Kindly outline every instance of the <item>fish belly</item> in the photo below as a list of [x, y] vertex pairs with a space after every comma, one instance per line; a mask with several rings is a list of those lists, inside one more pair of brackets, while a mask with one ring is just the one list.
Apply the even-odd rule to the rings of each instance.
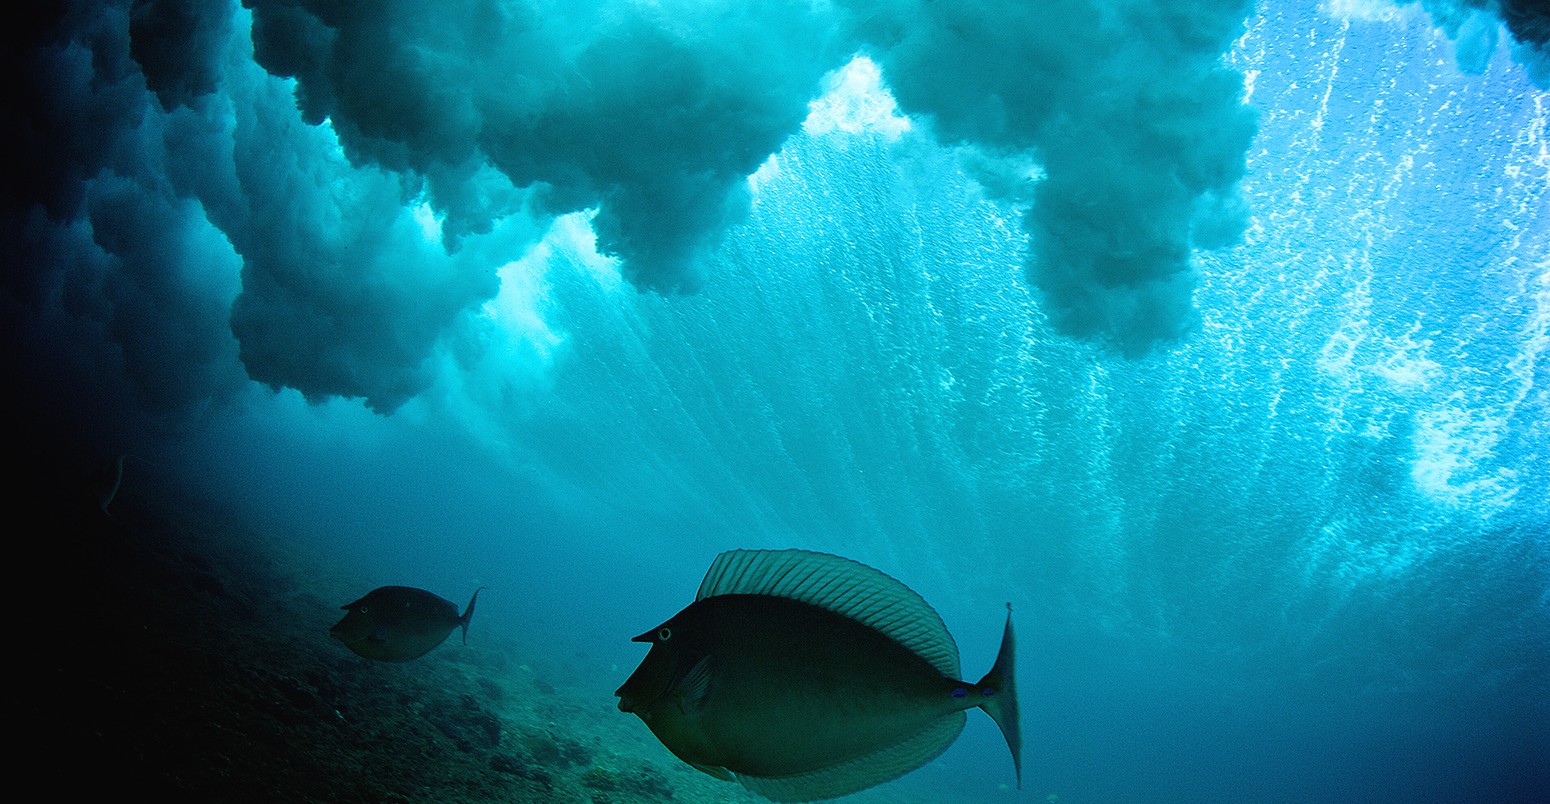
[[841, 637], [835, 640], [811, 640], [723, 663], [727, 670], [717, 673], [699, 720], [708, 742], [719, 747], [723, 766], [731, 771], [758, 776], [784, 776], [808, 772], [878, 751], [924, 729], [944, 715], [962, 708], [945, 693], [943, 678], [924, 663], [869, 648], [867, 640]]

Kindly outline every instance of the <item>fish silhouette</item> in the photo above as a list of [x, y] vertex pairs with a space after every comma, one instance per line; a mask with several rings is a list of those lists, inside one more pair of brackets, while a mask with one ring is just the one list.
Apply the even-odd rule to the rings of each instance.
[[465, 645], [468, 626], [480, 589], [475, 591], [463, 614], [459, 615], [455, 604], [423, 589], [401, 586], [384, 586], [341, 608], [349, 612], [330, 629], [330, 635], [341, 641], [353, 652], [367, 659], [394, 662], [408, 661], [420, 657], [442, 643], [454, 628], [462, 627]]
[[803, 801], [841, 796], [899, 777], [938, 756], [956, 739], [966, 721], [966, 709], [981, 708], [998, 724], [1012, 754], [1020, 785], [1020, 730], [1014, 682], [1014, 642], [1009, 606], [1000, 651], [991, 670], [977, 684], [961, 681], [957, 647], [939, 616], [918, 594], [882, 572], [839, 556], [795, 550], [725, 552], [713, 562], [693, 603], [661, 625], [633, 639], [652, 644], [642, 663], [617, 691], [619, 710], [637, 714], [672, 753], [696, 768], [777, 801]]

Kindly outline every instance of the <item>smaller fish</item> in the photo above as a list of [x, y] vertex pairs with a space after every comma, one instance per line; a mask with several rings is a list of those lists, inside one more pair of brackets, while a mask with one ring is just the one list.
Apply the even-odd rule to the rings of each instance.
[[459, 615], [454, 603], [422, 589], [402, 586], [383, 586], [340, 608], [349, 612], [330, 629], [330, 635], [344, 643], [351, 651], [367, 659], [394, 662], [408, 661], [420, 657], [442, 643], [454, 628], [462, 627], [464, 644], [480, 588], [474, 592], [463, 614]]

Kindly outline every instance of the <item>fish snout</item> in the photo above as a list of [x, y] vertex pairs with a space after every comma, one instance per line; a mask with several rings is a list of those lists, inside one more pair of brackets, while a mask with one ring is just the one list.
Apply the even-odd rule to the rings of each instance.
[[620, 712], [631, 713], [635, 712], [640, 704], [639, 700], [628, 692], [627, 688], [631, 685], [627, 682], [616, 690], [615, 694], [618, 699], [617, 706]]
[[617, 706], [620, 712], [634, 714], [642, 720], [649, 723], [652, 719], [652, 710], [650, 702], [643, 704], [629, 695], [620, 695]]
[[677, 656], [659, 646], [654, 646], [642, 662], [625, 682], [614, 693], [619, 699], [618, 708], [623, 712], [635, 713], [644, 718], [672, 689], [678, 664]]

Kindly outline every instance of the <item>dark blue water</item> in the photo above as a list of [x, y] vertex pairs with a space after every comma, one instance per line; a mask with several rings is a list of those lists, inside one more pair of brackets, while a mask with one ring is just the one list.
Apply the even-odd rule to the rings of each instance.
[[[605, 702], [643, 653], [627, 640], [686, 605], [713, 556], [726, 548], [801, 547], [845, 554], [900, 577], [941, 611], [974, 678], [991, 664], [1007, 600], [1019, 627], [1025, 744], [1021, 793], [995, 728], [980, 717], [939, 761], [877, 792], [946, 801], [1530, 801], [1550, 798], [1550, 99], [1502, 44], [1464, 73], [1451, 42], [1417, 6], [1267, 6], [1231, 34], [1219, 68], [1244, 77], [1248, 140], [1226, 160], [1241, 171], [1242, 218], [1184, 211], [1185, 274], [1084, 282], [1075, 302], [1059, 294], [1043, 261], [1052, 223], [1029, 212], [1055, 197], [996, 186], [970, 150], [977, 118], [938, 104], [935, 124], [894, 107], [877, 75], [898, 70], [901, 102], [930, 106], [930, 82], [904, 86], [913, 45], [874, 46], [765, 160], [752, 129], [725, 164], [758, 170], [727, 202], [726, 226], [690, 227], [683, 216], [721, 219], [722, 203], [660, 210], [664, 233], [618, 235], [602, 257], [593, 237], [646, 201], [604, 188], [600, 216], [513, 186], [536, 171], [563, 196], [557, 165], [626, 188], [603, 144], [525, 173], [516, 165], [556, 145], [535, 135], [516, 155], [484, 141], [495, 167], [462, 165], [455, 85], [475, 79], [453, 67], [410, 93], [425, 109], [338, 101], [340, 140], [244, 51], [247, 11], [232, 17], [219, 92], [202, 105], [165, 109], [149, 102], [103, 149], [133, 152], [92, 177], [81, 219], [28, 223], [33, 252], [89, 253], [41, 292], [10, 284], [22, 344], [75, 356], [43, 370], [64, 390], [101, 383], [103, 442], [182, 475], [235, 506], [266, 532], [353, 577], [423, 586], [455, 599], [484, 584], [477, 634], [521, 641], [535, 658], [583, 673]], [[1085, 176], [1098, 189], [1189, 171], [1137, 158]], [[1218, 128], [1203, 125], [1170, 159], [1201, 158]], [[156, 425], [127, 437], [110, 423], [144, 408]], [[89, 76], [92, 52], [79, 46], [57, 61]], [[1073, 122], [1101, 155], [1104, 118]], [[1059, 137], [1042, 130], [1029, 154], [1057, 153]], [[633, 136], [619, 123], [566, 140]]]

